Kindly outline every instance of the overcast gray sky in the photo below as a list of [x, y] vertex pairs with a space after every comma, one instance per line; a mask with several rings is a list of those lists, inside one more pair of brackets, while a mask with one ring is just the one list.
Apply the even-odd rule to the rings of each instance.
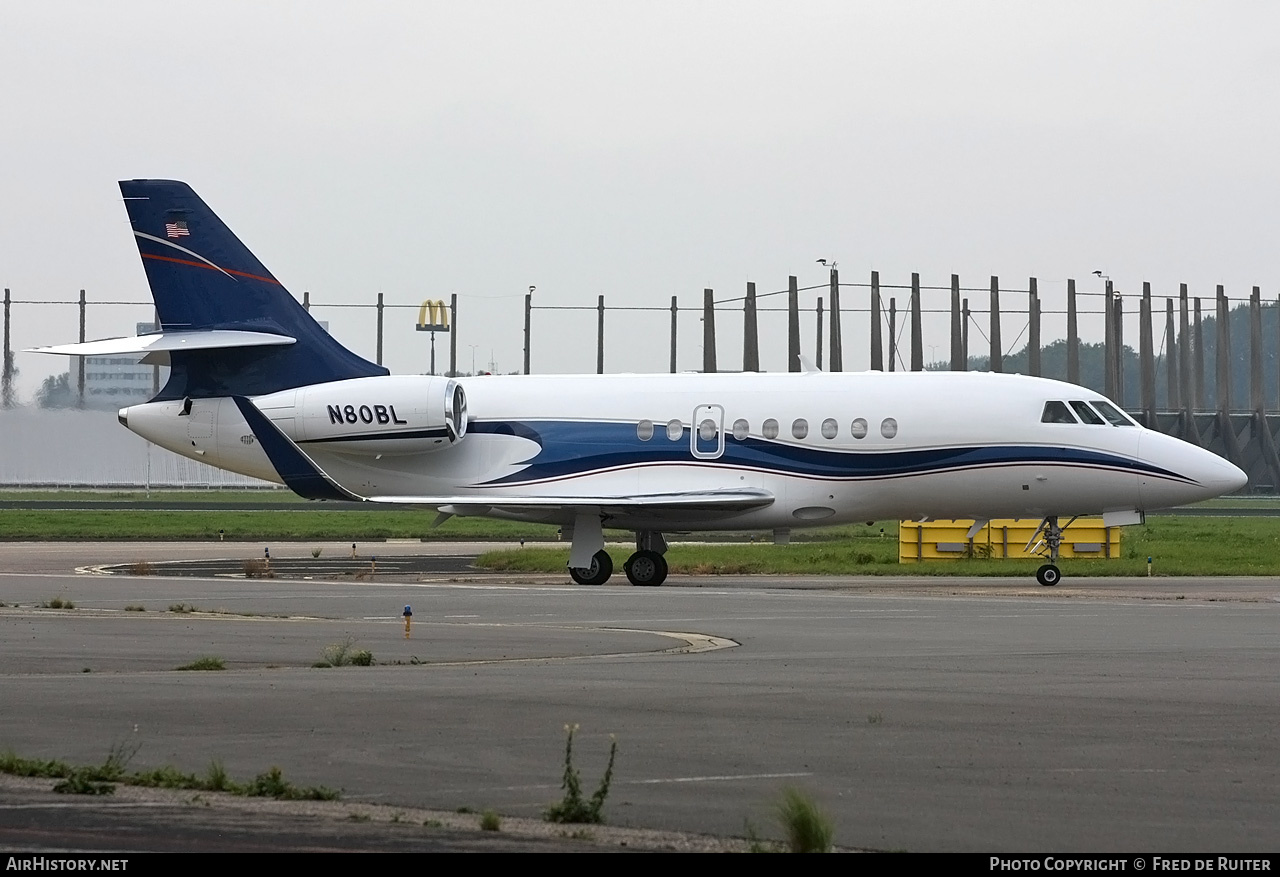
[[[955, 271], [966, 286], [985, 287], [992, 273], [1021, 288], [1032, 274], [1054, 308], [1068, 276], [1093, 289], [1092, 269], [1104, 269], [1126, 293], [1151, 280], [1157, 294], [1175, 293], [1180, 280], [1205, 296], [1223, 282], [1232, 296], [1280, 294], [1273, 252], [1280, 136], [1280, 6], [1270, 3], [638, 2], [222, 2], [49, 2], [0, 4], [0, 282], [19, 299], [146, 299], [146, 285], [115, 182], [126, 177], [168, 177], [188, 181], [294, 294], [323, 302], [372, 301], [380, 291], [397, 304], [459, 294], [459, 365], [470, 368], [471, 345], [503, 371], [520, 368], [523, 291], [536, 284], [538, 304], [591, 305], [602, 292], [610, 305], [699, 305], [703, 286], [728, 299], [754, 280], [762, 291], [825, 281], [818, 257], [839, 259], [842, 280], [864, 282], [875, 268], [886, 283], [947, 284]], [[534, 313], [534, 370], [594, 371], [595, 315]], [[609, 316], [607, 370], [666, 370], [667, 317], [630, 311]], [[15, 306], [15, 348], [75, 340], [75, 308]], [[425, 369], [425, 340], [402, 310], [389, 322], [386, 363], [400, 373]], [[317, 308], [347, 346], [373, 357], [372, 316]], [[146, 309], [91, 308], [89, 337], [129, 334]], [[67, 363], [61, 358], [18, 355], [24, 394]], [[846, 318], [846, 367], [865, 368], [865, 318]], [[782, 318], [764, 322], [764, 367], [784, 369]], [[682, 321], [681, 367], [698, 367], [700, 332], [695, 314]], [[724, 321], [721, 363], [741, 362], [737, 325]], [[1046, 339], [1062, 334], [1061, 317], [1048, 317]], [[1005, 323], [1009, 346], [1026, 319]]]

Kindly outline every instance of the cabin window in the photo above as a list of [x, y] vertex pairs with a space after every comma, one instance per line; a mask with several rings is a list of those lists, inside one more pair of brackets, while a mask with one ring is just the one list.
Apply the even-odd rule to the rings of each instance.
[[1071, 407], [1084, 423], [1092, 425], [1105, 425], [1105, 421], [1091, 408], [1084, 401], [1074, 400], [1070, 402]]
[[1112, 425], [1119, 426], [1135, 426], [1136, 424], [1124, 413], [1108, 402], [1099, 400], [1094, 400], [1092, 404]]
[[881, 428], [881, 433], [884, 438], [891, 439], [895, 437], [898, 431], [898, 425], [896, 419], [892, 418], [886, 418], [882, 421]]
[[708, 418], [700, 422], [698, 430], [699, 437], [702, 441], [709, 442], [715, 440], [717, 435], [717, 425], [715, 420]]
[[666, 430], [668, 439], [672, 441], [679, 441], [683, 436], [683, 425], [681, 421], [677, 419], [673, 419], [667, 423]]
[[829, 418], [823, 421], [821, 428], [821, 434], [826, 439], [834, 439], [838, 433], [838, 424], [835, 419]]
[[736, 419], [733, 425], [732, 432], [734, 438], [739, 441], [745, 441], [749, 434], [749, 424], [747, 420], [743, 419]]
[[800, 418], [793, 421], [791, 432], [794, 438], [799, 439], [803, 439], [807, 437], [808, 433], [808, 424], [805, 418]]
[[856, 418], [851, 425], [851, 435], [856, 439], [861, 439], [865, 438], [868, 432], [868, 422], [863, 418]]
[[776, 439], [779, 433], [779, 425], [777, 419], [769, 418], [764, 421], [762, 425], [762, 434], [765, 439]]
[[1078, 422], [1064, 402], [1054, 400], [1046, 402], [1044, 408], [1041, 419], [1042, 423], [1074, 424]]
[[654, 432], [654, 426], [652, 421], [646, 419], [638, 422], [636, 430], [638, 439], [642, 441], [648, 441], [652, 439]]

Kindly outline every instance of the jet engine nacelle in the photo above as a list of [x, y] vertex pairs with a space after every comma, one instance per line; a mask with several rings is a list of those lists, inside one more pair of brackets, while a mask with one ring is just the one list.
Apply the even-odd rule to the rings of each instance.
[[433, 376], [378, 376], [320, 384], [256, 398], [253, 403], [301, 447], [355, 455], [407, 455], [434, 452], [456, 445], [465, 435], [467, 427], [467, 403], [463, 386], [453, 379]]

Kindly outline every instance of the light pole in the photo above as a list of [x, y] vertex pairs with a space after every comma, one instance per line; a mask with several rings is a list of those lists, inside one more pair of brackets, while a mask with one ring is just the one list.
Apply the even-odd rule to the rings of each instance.
[[476, 373], [475, 356], [478, 345], [474, 344], [470, 344], [469, 346], [471, 350], [471, 374], [473, 377]]

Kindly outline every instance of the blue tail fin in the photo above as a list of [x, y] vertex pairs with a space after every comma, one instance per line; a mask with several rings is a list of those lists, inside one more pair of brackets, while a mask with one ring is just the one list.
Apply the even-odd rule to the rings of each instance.
[[245, 395], [258, 395], [317, 383], [388, 374], [387, 370], [350, 352], [325, 332], [187, 184], [168, 180], [133, 180], [119, 182], [163, 332], [230, 330], [265, 332], [294, 337], [297, 343], [285, 346], [183, 351], [171, 352], [171, 376], [156, 399]]

